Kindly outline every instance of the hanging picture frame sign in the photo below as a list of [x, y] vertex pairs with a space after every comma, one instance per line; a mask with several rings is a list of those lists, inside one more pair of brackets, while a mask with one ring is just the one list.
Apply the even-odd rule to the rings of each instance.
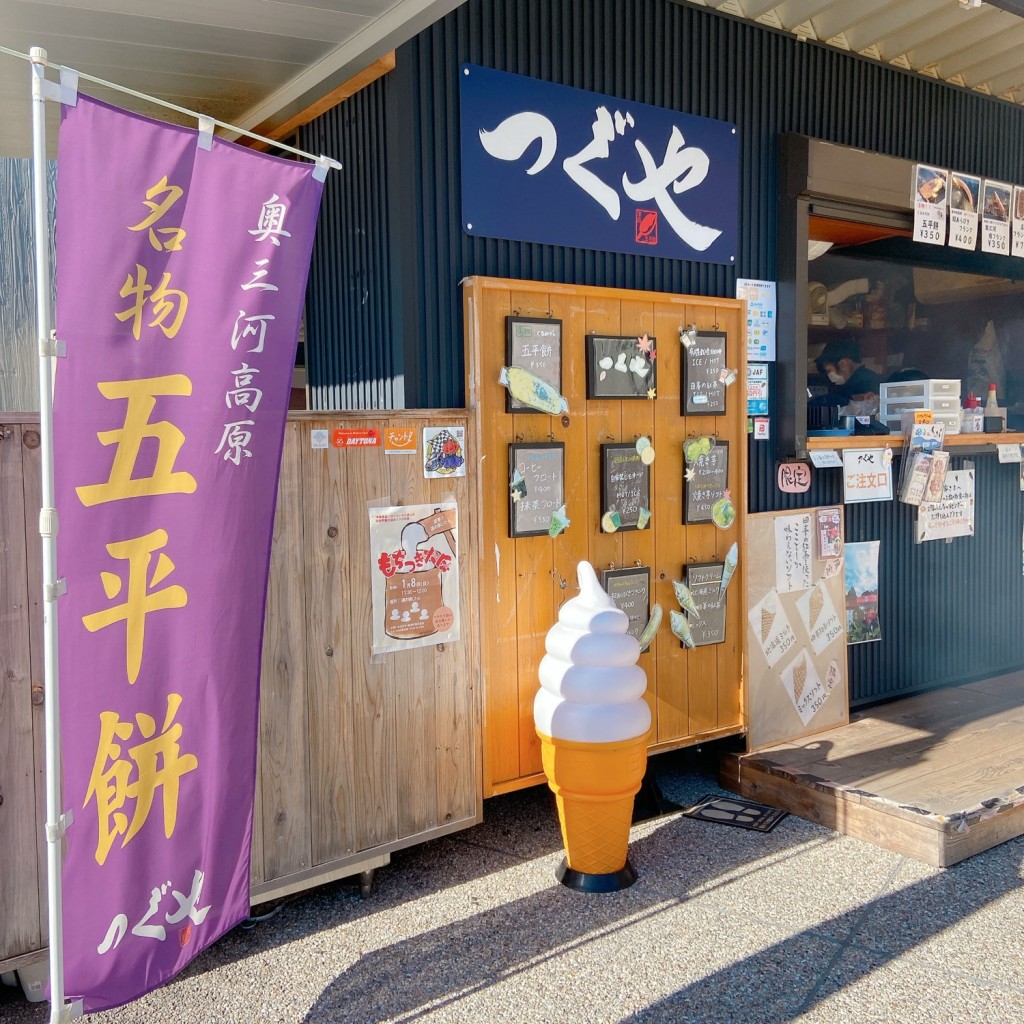
[[509, 443], [509, 472], [510, 480], [517, 473], [523, 479], [519, 486], [509, 491], [509, 537], [549, 536], [552, 515], [564, 505], [564, 444], [557, 442]]
[[610, 443], [601, 445], [601, 504], [603, 516], [603, 523], [611, 517], [614, 529], [603, 525], [605, 532], [645, 529], [649, 519], [651, 503], [649, 465], [644, 462], [634, 443]]
[[721, 415], [726, 413], [727, 335], [722, 332], [697, 332], [695, 340], [689, 346], [682, 349], [682, 415]]
[[[552, 387], [557, 393], [561, 394], [562, 382], [562, 320], [552, 319], [506, 316], [506, 366], [518, 367]], [[547, 415], [543, 410], [534, 408], [517, 399], [508, 391], [506, 395], [506, 413], [532, 413]]]
[[652, 336], [606, 336], [591, 334], [586, 339], [587, 400], [604, 399], [647, 399], [656, 397], [656, 339]]
[[684, 580], [699, 611], [701, 617], [689, 619], [691, 635], [696, 647], [724, 643], [726, 636], [726, 601], [720, 600], [721, 582], [724, 570], [724, 562], [688, 564], [684, 568]]
[[684, 524], [714, 523], [715, 506], [725, 499], [728, 488], [729, 442], [715, 440], [708, 451], [698, 457], [695, 461], [686, 463], [685, 468], [687, 476], [685, 481]]
[[638, 640], [650, 618], [650, 568], [646, 566], [636, 566], [627, 568], [603, 570], [601, 576], [602, 586], [617, 606], [627, 615], [629, 623], [627, 632]]

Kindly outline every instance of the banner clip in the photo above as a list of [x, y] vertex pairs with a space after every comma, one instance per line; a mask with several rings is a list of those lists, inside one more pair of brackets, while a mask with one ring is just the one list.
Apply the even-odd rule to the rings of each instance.
[[[45, 591], [44, 599], [48, 602], [53, 602], [62, 596], [67, 592], [67, 585], [66, 578], [60, 578], [55, 583], [46, 585], [44, 589]], [[43, 511], [54, 512], [56, 511], [51, 509]]]
[[39, 351], [41, 356], [63, 358], [67, 356], [66, 342], [56, 339], [56, 331], [51, 331], [48, 339], [41, 341]]
[[65, 1003], [63, 1007], [58, 1010], [56, 1020], [61, 1024], [80, 1019], [84, 1014], [84, 999], [79, 998], [70, 1003]]
[[78, 90], [79, 74], [76, 70], [61, 66], [60, 73], [59, 98], [62, 104], [70, 106], [77, 106]]
[[48, 539], [56, 536], [58, 532], [59, 523], [57, 510], [52, 507], [44, 507], [40, 509], [39, 528], [40, 538]]
[[73, 811], [70, 809], [61, 814], [56, 823], [47, 823], [45, 827], [47, 842], [51, 843], [55, 843], [60, 841], [66, 833], [68, 829], [73, 822]]
[[213, 132], [215, 125], [215, 119], [206, 115], [198, 114], [198, 148], [202, 150], [210, 151], [212, 147]]
[[321, 154], [316, 161], [316, 166], [313, 172], [314, 179], [321, 182], [326, 179], [327, 173], [330, 169], [342, 170], [342, 164], [338, 161]]

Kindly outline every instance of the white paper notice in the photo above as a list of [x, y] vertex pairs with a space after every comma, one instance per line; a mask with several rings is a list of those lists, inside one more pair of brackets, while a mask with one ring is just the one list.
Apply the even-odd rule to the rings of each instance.
[[752, 362], [774, 362], [776, 358], [776, 283], [772, 281], [745, 279], [738, 279], [736, 283], [736, 298], [747, 302], [747, 361]]
[[1010, 255], [1010, 218], [1012, 185], [985, 179], [984, 184], [982, 214], [982, 236], [981, 251], [1006, 255]]
[[914, 166], [914, 218], [913, 241], [942, 245], [946, 242], [947, 211], [947, 186], [948, 172], [944, 169], [919, 164]]
[[834, 450], [816, 450], [809, 453], [812, 464], [817, 468], [835, 468], [843, 466], [843, 461], [838, 451]]
[[815, 713], [823, 706], [829, 694], [805, 650], [801, 650], [793, 662], [781, 672], [782, 681], [802, 722], [806, 726]]
[[843, 635], [843, 624], [823, 583], [819, 581], [810, 591], [800, 597], [796, 602], [815, 655], [820, 655], [829, 644]]
[[977, 245], [979, 218], [979, 199], [981, 192], [981, 178], [952, 171], [949, 181], [950, 186], [949, 207], [949, 246], [974, 252]]
[[779, 661], [797, 642], [797, 637], [787, 616], [779, 601], [775, 591], [770, 591], [747, 615], [755, 637], [760, 643], [761, 649], [769, 667], [774, 667]]
[[885, 460], [885, 449], [851, 449], [843, 449], [844, 485], [844, 502], [848, 503], [887, 500], [892, 500], [892, 486], [891, 461]]
[[811, 575], [813, 551], [812, 519], [810, 515], [783, 516], [775, 520], [776, 574], [776, 588], [778, 592], [785, 593], [807, 590], [811, 585]]
[[974, 535], [974, 470], [956, 470], [946, 472], [941, 501], [932, 503], [923, 503], [919, 506], [916, 527], [916, 542]]
[[1022, 461], [1021, 452], [1021, 446], [1018, 444], [996, 444], [999, 463], [1019, 463]]
[[1011, 255], [1020, 258], [1024, 258], [1024, 186], [1014, 186], [1013, 193], [1013, 215], [1012, 222]]

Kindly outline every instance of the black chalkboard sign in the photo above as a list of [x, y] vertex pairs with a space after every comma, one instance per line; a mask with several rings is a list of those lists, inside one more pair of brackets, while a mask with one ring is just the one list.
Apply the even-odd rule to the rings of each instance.
[[628, 633], [638, 639], [649, 621], [650, 615], [650, 567], [638, 566], [628, 568], [603, 570], [601, 576], [602, 585], [617, 606], [626, 613], [629, 620]]
[[604, 336], [593, 334], [587, 336], [586, 360], [587, 370], [587, 399], [646, 399], [653, 396], [656, 386], [655, 338], [651, 336]]
[[[506, 365], [520, 367], [551, 386], [560, 393], [562, 388], [562, 347], [561, 342], [562, 320], [507, 316], [506, 321]], [[506, 412], [547, 414], [514, 398], [510, 392], [506, 392]]]
[[602, 529], [606, 532], [647, 528], [650, 514], [650, 480], [649, 465], [643, 462], [635, 444], [623, 443], [601, 444], [601, 477]]
[[727, 368], [727, 334], [718, 332], [698, 332], [695, 340], [689, 347], [682, 350], [682, 414], [713, 415], [724, 414], [726, 410], [726, 384], [722, 377]]
[[692, 637], [696, 646], [700, 646], [724, 643], [726, 630], [726, 602], [719, 604], [720, 586], [724, 568], [724, 563], [700, 563], [685, 566], [684, 580], [700, 613], [700, 618], [690, 617], [689, 622]]
[[538, 443], [513, 443], [509, 445], [509, 467], [510, 485], [509, 508], [509, 537], [517, 537], [548, 535], [552, 516], [564, 503], [564, 445], [560, 443]]
[[728, 488], [729, 442], [706, 437], [707, 443], [702, 453], [692, 459], [686, 457], [685, 453], [693, 441], [684, 442], [684, 464], [685, 472], [693, 471], [691, 477], [685, 480], [684, 524], [690, 524], [714, 522], [715, 505], [724, 499], [724, 493]]

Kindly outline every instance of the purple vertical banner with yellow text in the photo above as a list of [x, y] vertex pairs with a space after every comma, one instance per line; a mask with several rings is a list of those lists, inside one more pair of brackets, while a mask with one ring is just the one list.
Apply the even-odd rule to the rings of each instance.
[[76, 106], [63, 108], [58, 167], [57, 232], [57, 334], [68, 354], [58, 361], [54, 402], [55, 499], [60, 517], [57, 570], [68, 586], [57, 607], [64, 806], [73, 812], [63, 870], [66, 991], [90, 1012], [122, 1004], [165, 982], [249, 912], [249, 879], [264, 603], [283, 432], [309, 261], [322, 189], [310, 163], [279, 159], [216, 140], [202, 149], [197, 131], [145, 119], [80, 95]]

